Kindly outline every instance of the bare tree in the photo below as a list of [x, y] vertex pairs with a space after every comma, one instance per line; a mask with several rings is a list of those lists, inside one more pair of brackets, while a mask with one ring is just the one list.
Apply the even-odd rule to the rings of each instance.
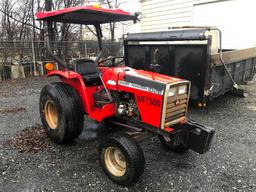
[[[24, 60], [25, 56], [32, 61], [31, 50], [31, 43], [34, 49], [33, 57], [40, 59], [46, 58], [46, 53], [45, 44], [43, 43], [46, 34], [44, 21], [36, 21], [34, 16], [36, 12], [47, 10], [57, 9], [81, 5], [86, 4], [85, 0], [11, 0], [2, 0], [0, 3], [0, 39], [2, 47], [0, 54], [0, 65], [8, 60], [15, 61], [19, 63]], [[68, 40], [73, 41], [82, 40], [85, 32], [80, 26], [68, 24], [54, 24], [52, 31], [55, 40], [63, 43], [59, 43], [64, 47], [68, 47]], [[103, 34], [109, 33], [109, 37], [104, 38], [106, 39], [115, 40], [115, 29], [117, 25], [113, 23], [103, 27], [107, 32]], [[109, 8], [117, 8], [119, 5], [118, 0], [98, 0], [98, 3]], [[62, 48], [58, 51], [63, 55], [67, 55], [67, 48]], [[89, 31], [95, 33], [94, 29], [87, 26], [84, 27]], [[87, 3], [95, 2], [95, 0], [88, 0]]]

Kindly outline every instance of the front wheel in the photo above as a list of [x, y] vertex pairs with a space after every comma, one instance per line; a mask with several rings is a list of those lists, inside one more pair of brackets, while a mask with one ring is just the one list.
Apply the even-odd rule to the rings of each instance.
[[56, 143], [60, 144], [64, 143], [68, 143], [72, 141], [79, 136], [83, 128], [84, 115], [82, 102], [78, 94], [75, 89], [68, 85], [64, 83], [53, 83], [47, 85], [42, 89], [40, 97], [40, 104], [39, 104], [41, 120], [44, 127], [49, 137]]
[[99, 149], [99, 153], [100, 157], [99, 159], [102, 167], [106, 175], [112, 180], [118, 184], [123, 185], [128, 185], [137, 180], [142, 174], [144, 170], [145, 164], [145, 160], [143, 152], [139, 144], [130, 136], [126, 134], [116, 133], [111, 135], [104, 139], [100, 144]]
[[180, 137], [182, 136], [178, 135], [173, 137], [162, 136], [164, 135], [158, 135], [160, 141], [163, 147], [169, 150], [173, 151], [177, 153], [185, 153], [188, 149], [188, 147], [184, 145]]

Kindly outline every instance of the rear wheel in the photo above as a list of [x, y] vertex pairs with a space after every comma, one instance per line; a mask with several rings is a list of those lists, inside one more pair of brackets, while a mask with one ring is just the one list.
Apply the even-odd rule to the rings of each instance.
[[[177, 153], [183, 153], [187, 151], [188, 149], [188, 147], [184, 145], [180, 137], [185, 137], [184, 136], [178, 135], [171, 137], [164, 136], [162, 135], [158, 135], [160, 141], [163, 147], [169, 150], [173, 151]], [[183, 139], [185, 138], [181, 138]]]
[[51, 129], [56, 129], [58, 124], [58, 113], [55, 105], [53, 101], [51, 100], [47, 100], [45, 104], [44, 103], [44, 107], [45, 119], [48, 125]]
[[100, 160], [101, 165], [104, 171], [109, 178], [118, 184], [124, 185], [128, 185], [137, 180], [142, 174], [144, 170], [145, 165], [145, 161], [143, 152], [139, 144], [130, 136], [126, 134], [116, 133], [111, 135], [104, 139], [100, 144], [99, 150]]
[[54, 83], [47, 85], [42, 89], [40, 97], [40, 114], [43, 126], [45, 128], [48, 135], [53, 141], [60, 144], [63, 143], [67, 143], [72, 141], [79, 136], [83, 128], [84, 115], [83, 110], [83, 106], [80, 98], [78, 94], [75, 89], [64, 83]]

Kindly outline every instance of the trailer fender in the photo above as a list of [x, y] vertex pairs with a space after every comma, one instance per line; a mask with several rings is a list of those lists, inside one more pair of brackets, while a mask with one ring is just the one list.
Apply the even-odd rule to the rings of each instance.
[[91, 111], [89, 98], [86, 96], [87, 90], [82, 77], [81, 75], [75, 72], [66, 70], [67, 71], [63, 71], [55, 70], [50, 72], [46, 75], [49, 77], [54, 76], [58, 76], [61, 80], [63, 82], [69, 85], [75, 89], [79, 94], [83, 104], [84, 112], [86, 113], [90, 113]]

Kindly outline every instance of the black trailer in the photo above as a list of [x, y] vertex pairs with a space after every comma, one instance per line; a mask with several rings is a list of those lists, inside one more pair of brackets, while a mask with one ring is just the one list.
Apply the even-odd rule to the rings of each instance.
[[127, 35], [124, 42], [126, 65], [137, 69], [154, 70], [163, 74], [174, 76], [190, 80], [192, 82], [191, 89], [191, 99], [203, 102], [207, 99], [212, 99], [224, 94], [229, 91], [238, 89], [238, 85], [246, 84], [247, 82], [252, 80], [256, 70], [256, 48], [252, 48], [240, 50], [221, 50], [221, 32], [215, 28], [182, 28], [169, 31], [161, 32], [137, 33]]

